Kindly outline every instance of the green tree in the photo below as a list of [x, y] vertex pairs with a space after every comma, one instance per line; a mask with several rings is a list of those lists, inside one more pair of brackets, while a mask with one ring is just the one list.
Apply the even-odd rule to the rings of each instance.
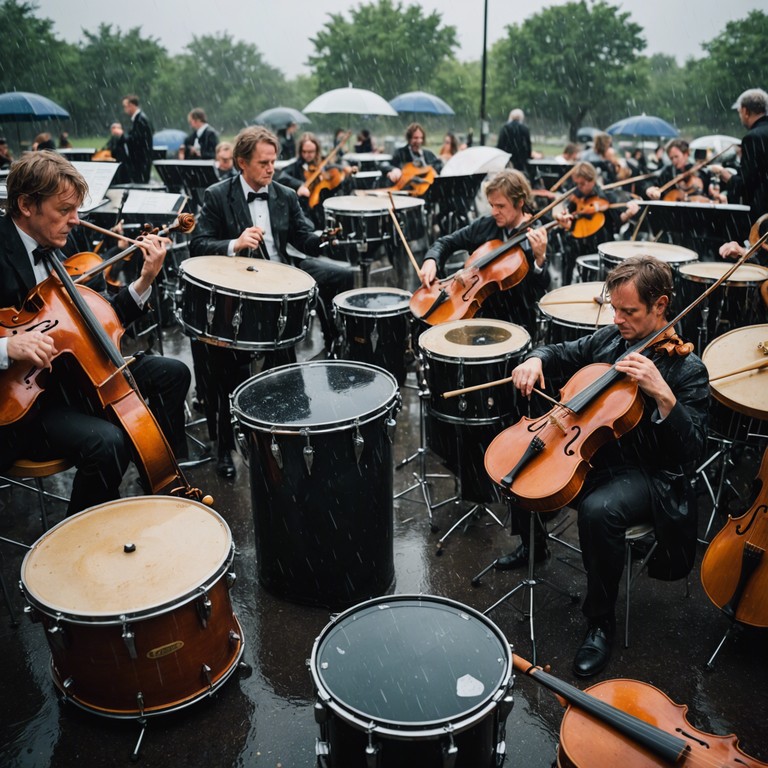
[[645, 44], [640, 26], [630, 20], [630, 15], [602, 0], [589, 3], [581, 0], [547, 8], [518, 25], [509, 25], [506, 38], [497, 43], [491, 51], [490, 92], [497, 110], [504, 114], [510, 107], [520, 106], [533, 115], [552, 121], [567, 122], [569, 136], [574, 140], [578, 128], [587, 116], [602, 124], [627, 116], [634, 97], [646, 84], [636, 64]]
[[433, 81], [458, 44], [455, 27], [442, 25], [442, 17], [437, 11], [426, 16], [418, 5], [404, 6], [391, 0], [380, 0], [350, 10], [350, 21], [341, 14], [330, 14], [330, 20], [312, 40], [316, 53], [308, 58], [321, 91], [352, 85], [375, 91], [389, 100], [400, 93], [412, 90], [430, 90], [426, 86]]

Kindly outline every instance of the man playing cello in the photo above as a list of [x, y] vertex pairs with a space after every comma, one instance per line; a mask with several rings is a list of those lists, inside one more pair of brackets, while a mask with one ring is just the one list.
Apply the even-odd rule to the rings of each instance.
[[[588, 632], [574, 659], [574, 674], [585, 678], [601, 672], [609, 661], [615, 628], [614, 610], [624, 563], [625, 530], [630, 526], [653, 521], [658, 546], [649, 564], [649, 575], [667, 580], [685, 577], [694, 563], [696, 543], [695, 497], [690, 484], [691, 471], [705, 444], [709, 388], [706, 367], [696, 355], [659, 357], [655, 361], [636, 352], [618, 360], [633, 345], [665, 327], [669, 318], [673, 281], [670, 266], [650, 256], [635, 256], [619, 264], [605, 279], [615, 315], [614, 323], [577, 340], [537, 348], [512, 373], [513, 384], [527, 397], [551, 380], [564, 381], [591, 363], [615, 364], [615, 369], [637, 383], [644, 408], [638, 425], [615, 441], [611, 441], [595, 452], [583, 487], [571, 505], [578, 511], [579, 540], [587, 576], [587, 594], [582, 608], [588, 622]], [[525, 564], [530, 554], [524, 546], [511, 556], [517, 566]], [[544, 542], [540, 535], [533, 555], [541, 560]]]

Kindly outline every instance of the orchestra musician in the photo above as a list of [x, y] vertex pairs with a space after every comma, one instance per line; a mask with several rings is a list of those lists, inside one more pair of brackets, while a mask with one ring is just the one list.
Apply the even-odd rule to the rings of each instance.
[[208, 123], [205, 111], [201, 108], [195, 108], [190, 111], [187, 119], [192, 132], [185, 139], [179, 153], [180, 159], [214, 159], [219, 140], [215, 131]]
[[[676, 177], [691, 169], [694, 165], [690, 160], [690, 151], [688, 143], [682, 139], [672, 139], [667, 143], [665, 150], [671, 164], [664, 167], [657, 179], [657, 184], [647, 188], [646, 193], [649, 200], [662, 200], [661, 188], [670, 182]], [[688, 178], [681, 179], [676, 186], [676, 190], [683, 193], [683, 200], [692, 195], [709, 198], [710, 178], [708, 171], [702, 168]]]
[[[90, 506], [118, 498], [121, 481], [131, 457], [127, 436], [86, 401], [70, 355], [57, 356], [55, 333], [32, 330], [0, 339], [0, 370], [18, 366], [53, 368], [45, 389], [22, 418], [0, 428], [0, 472], [19, 458], [38, 460], [70, 458], [77, 468], [67, 513], [71, 515]], [[0, 218], [0, 306], [21, 308], [28, 293], [50, 276], [47, 258], [63, 258], [69, 234], [79, 224], [78, 209], [88, 191], [86, 181], [70, 162], [54, 152], [44, 151], [27, 155], [15, 163], [7, 179], [8, 213]], [[182, 361], [145, 354], [130, 365], [130, 370], [178, 458], [186, 457], [183, 406], [190, 380], [190, 372]], [[142, 239], [143, 264], [139, 277], [108, 300], [124, 327], [147, 311], [153, 280], [160, 271], [170, 240], [149, 234]], [[41, 251], [50, 252], [50, 257], [41, 257]]]
[[509, 290], [493, 294], [486, 299], [480, 311], [480, 316], [513, 322], [524, 326], [533, 337], [536, 320], [535, 304], [547, 290], [551, 280], [547, 260], [547, 232], [541, 228], [526, 228], [526, 223], [531, 217], [529, 210], [532, 197], [531, 187], [523, 172], [506, 168], [493, 177], [486, 187], [486, 196], [491, 209], [491, 214], [476, 219], [467, 226], [436, 240], [425, 254], [421, 268], [423, 285], [428, 288], [444, 271], [445, 265], [451, 255], [457, 251], [466, 250], [471, 254], [479, 247], [492, 240], [504, 241], [521, 232], [527, 232], [521, 246], [529, 265], [529, 271], [523, 281]]
[[124, 97], [122, 103], [124, 112], [130, 117], [131, 125], [127, 135], [122, 136], [122, 142], [127, 150], [127, 155], [125, 162], [131, 181], [135, 183], [145, 183], [149, 182], [152, 166], [153, 131], [151, 123], [141, 108], [138, 96], [132, 94]]
[[[324, 243], [302, 211], [296, 192], [273, 181], [275, 164], [280, 147], [278, 137], [262, 126], [252, 126], [242, 130], [235, 139], [234, 158], [240, 175], [214, 184], [205, 191], [202, 209], [190, 245], [191, 255], [247, 255], [254, 258], [266, 258], [292, 264], [287, 249], [288, 244], [311, 257], [321, 256]], [[192, 341], [193, 353], [197, 355], [196, 369], [205, 368], [210, 372], [210, 386], [205, 386], [205, 404], [209, 429], [218, 439], [218, 473], [225, 478], [234, 477], [236, 470], [231, 456], [235, 446], [229, 407], [229, 394], [250, 375], [251, 353]], [[329, 259], [305, 258], [297, 265], [317, 280], [319, 296], [318, 308], [326, 346], [330, 347], [335, 333], [330, 312], [334, 295], [353, 287], [353, 277], [347, 265]], [[295, 362], [295, 350], [288, 349], [278, 353], [270, 353], [271, 359], [265, 361], [264, 366]]]
[[[669, 265], [650, 256], [634, 256], [612, 269], [605, 281], [615, 314], [614, 323], [580, 339], [537, 348], [512, 372], [513, 384], [528, 398], [536, 388], [563, 382], [585, 366], [596, 362], [609, 364], [638, 384], [643, 410], [638, 426], [596, 451], [581, 491], [572, 504], [577, 511], [580, 546], [587, 575], [587, 593], [582, 607], [588, 623], [586, 636], [574, 659], [573, 671], [578, 678], [599, 674], [609, 661], [615, 629], [614, 609], [624, 564], [625, 530], [632, 525], [653, 522], [658, 546], [649, 562], [649, 575], [666, 580], [685, 577], [693, 566], [696, 549], [696, 499], [689, 479], [705, 444], [709, 390], [707, 369], [697, 355], [661, 357], [655, 360], [635, 352], [619, 359], [634, 344], [662, 329], [673, 315], [670, 308], [674, 279]], [[525, 566], [531, 554], [524, 543], [515, 552], [499, 560], [495, 567], [505, 569]], [[543, 531], [537, 530], [533, 556], [537, 562], [547, 556]], [[522, 510], [516, 516], [518, 533], [528, 529], [529, 513]]]
[[[564, 286], [570, 284], [576, 257], [597, 252], [599, 244], [613, 240], [619, 234], [621, 226], [630, 220], [639, 210], [638, 204], [631, 200], [622, 208], [611, 208], [604, 211], [604, 224], [591, 235], [584, 237], [566, 236], [564, 247], [562, 281]], [[598, 183], [596, 169], [590, 162], [581, 161], [575, 165], [571, 178], [577, 189], [567, 201], [564, 210], [555, 216], [559, 224], [570, 232], [573, 228], [580, 209], [586, 205], [588, 211], [592, 200], [598, 201], [598, 206], [605, 203], [616, 205], [619, 199], [615, 193], [603, 191]]]
[[405, 134], [406, 144], [395, 151], [392, 157], [391, 168], [387, 174], [388, 179], [395, 184], [400, 180], [405, 166], [411, 164], [419, 169], [430, 165], [438, 174], [442, 167], [442, 161], [430, 150], [424, 147], [426, 140], [426, 134], [424, 128], [418, 123], [414, 122], [407, 127]]

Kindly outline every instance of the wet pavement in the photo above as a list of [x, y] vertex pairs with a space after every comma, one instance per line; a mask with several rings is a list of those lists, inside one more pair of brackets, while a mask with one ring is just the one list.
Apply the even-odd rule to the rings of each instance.
[[[190, 481], [214, 497], [213, 509], [227, 521], [236, 549], [233, 569], [238, 577], [230, 596], [246, 642], [241, 664], [215, 694], [181, 710], [151, 717], [139, 751], [143, 766], [277, 766], [303, 768], [316, 764], [315, 684], [307, 663], [317, 639], [325, 636], [330, 610], [322, 607], [309, 607], [274, 596], [259, 585], [249, 472], [239, 455], [235, 480], [220, 479], [212, 461], [187, 470]], [[641, 575], [632, 592], [631, 644], [626, 650], [618, 637], [610, 665], [595, 681], [616, 678], [644, 681], [662, 690], [676, 703], [687, 705], [690, 723], [705, 733], [737, 734], [746, 753], [768, 761], [768, 664], [765, 631], [746, 628], [726, 642], [710, 672], [704, 666], [729, 624], [704, 593], [699, 578], [700, 557], [690, 577], [690, 598], [683, 582], [661, 583]], [[88, 712], [60, 700], [50, 676], [50, 651], [43, 626], [22, 615], [24, 597], [14, 587], [11, 602], [20, 625], [12, 626], [6, 603], [0, 603], [0, 648], [2, 663], [0, 702], [0, 766], [97, 766], [129, 763], [139, 732], [138, 724]], [[394, 471], [393, 540], [394, 581], [390, 593], [438, 596], [426, 606], [448, 611], [453, 600], [482, 613], [521, 581], [522, 573], [489, 571], [475, 587], [471, 578], [497, 557], [518, 544], [483, 508], [447, 537], [438, 557], [438, 541], [472, 504], [449, 501], [429, 514], [418, 482], [422, 456]], [[513, 706], [506, 725], [506, 765], [542, 768], [554, 765], [563, 710], [553, 695], [530, 678], [518, 675], [512, 688]], [[534, 622], [538, 662], [550, 666], [552, 674], [571, 684], [587, 687], [571, 675], [571, 662], [585, 629], [578, 604], [538, 586]], [[41, 534], [36, 498], [22, 490], [0, 489], [0, 535], [32, 544]], [[416, 451], [420, 444], [419, 399], [415, 373], [410, 372], [402, 389], [392, 452], [396, 464]], [[356, 528], [364, 538], [366, 513], [389, 506], [373, 502], [348, 511], [352, 538], [333, 551], [333, 535], [319, 535], [317, 557], [344, 569], [344, 559], [371, 548], [371, 541], [353, 541]], [[537, 567], [537, 574], [575, 594], [584, 590], [577, 554], [553, 541], [551, 558]], [[532, 660], [529, 623], [513, 599], [496, 608], [489, 616], [520, 656]], [[741, 451], [728, 473], [741, 500], [729, 488], [725, 500], [735, 514], [747, 510], [760, 456], [756, 447]], [[422, 459], [429, 476], [429, 493], [435, 505], [453, 496], [456, 483], [431, 450]], [[401, 746], [403, 765], [429, 764], [417, 756], [430, 738], [418, 729]], [[24, 552], [0, 542], [5, 579], [15, 587]], [[188, 359], [188, 344], [177, 327], [164, 331], [165, 352]], [[166, 541], [167, 558], [178, 558], [178, 569], [195, 573], [193, 564], [178, 540]], [[459, 765], [480, 765], [491, 744], [490, 734], [484, 748], [467, 745]], [[382, 642], [376, 632], [349, 642], [371, 647], [353, 648], [376, 658]], [[562, 538], [577, 543], [572, 511], [559, 516]], [[318, 355], [318, 328], [299, 348], [300, 361]], [[701, 481], [701, 533], [707, 526], [711, 504]], [[45, 487], [65, 493], [72, 472], [48, 480]], [[362, 731], [339, 729], [338, 743], [346, 748]], [[406, 654], [401, 661], [404, 676], [417, 671], [418, 661]], [[681, 715], [658, 723], [670, 732], [683, 725]], [[138, 493], [135, 473], [124, 482], [124, 496]], [[82, 665], [82, 652], [73, 641], [65, 652]], [[52, 502], [52, 523], [62, 520], [63, 503]], [[489, 509], [504, 522], [504, 505], [492, 503]], [[190, 426], [190, 433], [205, 441], [204, 426]], [[292, 552], [268, 553], [289, 564]], [[352, 765], [366, 765], [361, 747]], [[337, 482], [350, 482], [340, 467]], [[147, 609], [154, 605], [152, 593], [145, 595]], [[475, 627], [488, 621], [471, 614]], [[448, 642], [436, 653], [451, 653]], [[172, 622], [175, 608], [164, 614]], [[623, 623], [623, 603], [617, 617]], [[178, 691], [168, 690], [168, 702]], [[195, 543], [203, 550], [208, 540]]]

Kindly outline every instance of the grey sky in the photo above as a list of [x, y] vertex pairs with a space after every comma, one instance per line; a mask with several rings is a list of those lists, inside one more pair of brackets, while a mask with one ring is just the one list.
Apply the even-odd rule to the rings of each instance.
[[[139, 25], [146, 34], [157, 39], [174, 55], [196, 36], [228, 31], [235, 39], [256, 44], [269, 64], [277, 67], [290, 77], [307, 71], [306, 59], [314, 51], [309, 39], [327, 22], [329, 13], [344, 13], [360, 4], [351, 0], [190, 0], [179, 2], [164, 0], [125, 0], [117, 4], [100, 0], [38, 0], [37, 15], [52, 19], [58, 35], [71, 42], [79, 41], [83, 27], [95, 31], [100, 23], [110, 23], [124, 31]], [[617, 3], [645, 30], [649, 53], [664, 53], [675, 55], [681, 64], [688, 57], [702, 56], [701, 44], [717, 35], [729, 20], [743, 19], [751, 9], [765, 9], [765, 0], [624, 0]], [[419, 3], [426, 12], [436, 10], [442, 14], [443, 22], [457, 28], [461, 48], [458, 57], [463, 60], [480, 59], [482, 49], [484, 0], [423, 0]], [[502, 36], [506, 26], [559, 2], [555, 0], [488, 0], [489, 27], [489, 45]], [[404, 6], [412, 4], [411, 0], [402, 0]]]

